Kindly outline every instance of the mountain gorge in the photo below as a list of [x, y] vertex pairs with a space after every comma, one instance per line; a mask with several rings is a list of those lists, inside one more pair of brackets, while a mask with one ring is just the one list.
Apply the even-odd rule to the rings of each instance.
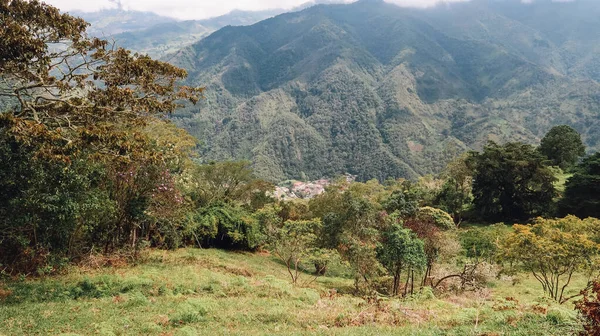
[[480, 148], [487, 140], [536, 142], [554, 124], [569, 124], [580, 130], [589, 148], [598, 149], [600, 142], [600, 85], [598, 48], [600, 36], [600, 4], [594, 1], [561, 2], [539, 1], [529, 4], [512, 1], [475, 0], [470, 2], [441, 5], [430, 9], [403, 8], [377, 0], [363, 0], [349, 5], [318, 5], [299, 12], [283, 14], [246, 27], [226, 27], [177, 53], [170, 61], [190, 71], [189, 84], [206, 86], [206, 97], [199, 105], [179, 111], [173, 118], [202, 141], [201, 155], [206, 160], [249, 159], [253, 161], [259, 176], [273, 180], [292, 178], [314, 179], [346, 172], [357, 175], [359, 179], [398, 177], [411, 178], [438, 171], [452, 158], [469, 149]]

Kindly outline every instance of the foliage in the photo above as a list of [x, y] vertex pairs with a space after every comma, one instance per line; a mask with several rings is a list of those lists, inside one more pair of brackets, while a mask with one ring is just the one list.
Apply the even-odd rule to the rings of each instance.
[[37, 1], [0, 1], [0, 20], [4, 28], [0, 32], [0, 96], [8, 102], [9, 108], [0, 112], [0, 157], [10, 163], [2, 170], [3, 198], [0, 207], [1, 250], [0, 262], [10, 264], [13, 272], [28, 272], [52, 259], [76, 259], [97, 248], [107, 252], [126, 247], [136, 250], [142, 242], [162, 231], [162, 226], [175, 226], [183, 200], [176, 189], [173, 174], [181, 172], [193, 145], [184, 142], [191, 139], [180, 132], [148, 134], [163, 126], [168, 130], [173, 130], [161, 118], [179, 106], [182, 99], [196, 102], [202, 90], [177, 85], [186, 75], [185, 71], [168, 64], [110, 46], [107, 41], [88, 37], [85, 32], [87, 25], [83, 20], [59, 12], [56, 8]]
[[196, 165], [185, 173], [182, 189], [190, 200], [192, 224], [191, 235], [188, 239], [200, 243], [204, 246], [228, 248], [254, 249], [264, 244], [264, 230], [271, 228], [274, 217], [279, 215], [268, 211], [259, 211], [266, 205], [274, 201], [265, 194], [273, 188], [271, 184], [255, 178], [248, 162], [219, 162], [206, 165]]
[[466, 157], [461, 157], [449, 163], [442, 175], [445, 181], [440, 191], [437, 195], [434, 203], [452, 215], [455, 222], [458, 226], [463, 221], [464, 213], [468, 210], [473, 198], [472, 193], [473, 173], [466, 161]]
[[380, 205], [374, 201], [376, 195], [380, 191], [380, 187], [358, 183], [356, 185], [343, 183], [331, 186], [326, 193], [320, 195], [310, 201], [309, 205], [311, 214], [317, 218], [321, 218], [323, 227], [318, 243], [320, 247], [337, 250], [342, 260], [348, 262], [355, 275], [355, 285], [357, 289], [362, 290], [365, 284], [368, 290], [374, 279], [379, 276], [381, 267], [376, 258], [375, 248], [380, 237], [380, 230], [386, 225], [383, 215], [380, 211]]
[[511, 261], [525, 270], [532, 273], [537, 280], [541, 283], [544, 291], [552, 298], [561, 304], [573, 298], [564, 296], [564, 291], [570, 283], [574, 272], [586, 272], [590, 273], [597, 269], [600, 252], [600, 246], [597, 228], [600, 223], [597, 219], [580, 220], [572, 215], [561, 219], [546, 219], [538, 218], [532, 226], [514, 225], [514, 232], [508, 235], [502, 244], [502, 258], [507, 261]]
[[309, 205], [312, 215], [322, 219], [323, 223], [322, 247], [337, 248], [343, 239], [343, 235], [350, 235], [362, 241], [372, 241], [377, 228], [381, 225], [381, 218], [377, 208], [377, 204], [371, 201], [363, 195], [354, 193], [350, 190], [338, 192], [333, 190], [322, 194], [310, 201]]
[[494, 262], [499, 252], [500, 244], [508, 232], [507, 228], [508, 227], [501, 223], [499, 224], [495, 224], [488, 227], [476, 227], [465, 229], [459, 233], [459, 239], [462, 247], [467, 258], [482, 259], [490, 263]]
[[418, 238], [422, 239], [424, 243], [425, 263], [425, 271], [423, 275], [423, 279], [421, 285], [425, 286], [432, 274], [434, 264], [438, 261], [440, 254], [444, 247], [449, 242], [443, 232], [454, 229], [455, 227], [452, 217], [447, 213], [439, 209], [428, 207], [421, 207], [417, 212], [415, 216], [405, 219], [405, 226], [417, 235]]
[[580, 334], [583, 336], [594, 336], [600, 334], [600, 283], [596, 279], [591, 285], [591, 286], [582, 292], [583, 298], [576, 302], [575, 308], [579, 313], [584, 329]]
[[[405, 270], [410, 274], [414, 274], [415, 270], [420, 270], [426, 266], [426, 257], [424, 247], [424, 242], [418, 238], [416, 234], [409, 229], [403, 227], [401, 224], [396, 223], [391, 225], [389, 229], [382, 234], [382, 240], [377, 249], [377, 257], [386, 269], [393, 277], [393, 283], [391, 293], [393, 295], [398, 295], [400, 287], [400, 279], [402, 271]], [[405, 286], [405, 296], [407, 292], [407, 288]]]
[[549, 159], [552, 161], [552, 165], [557, 166], [564, 170], [572, 168], [577, 162], [579, 158], [585, 155], [585, 147], [581, 139], [581, 135], [576, 130], [569, 126], [565, 125], [560, 125], [552, 128], [542, 139], [538, 150]]
[[488, 221], [505, 220], [526, 220], [533, 217], [546, 214], [551, 210], [556, 191], [553, 183], [555, 179], [554, 175], [550, 169], [544, 165], [544, 159], [532, 146], [520, 143], [508, 143], [502, 146], [490, 141], [484, 148], [483, 153], [471, 152], [468, 162], [474, 173], [473, 189], [475, 209], [483, 219]]
[[105, 175], [101, 167], [87, 165], [85, 160], [78, 159], [69, 165], [59, 162], [49, 162], [35, 158], [16, 142], [2, 142], [0, 146], [0, 159], [5, 163], [0, 172], [0, 205], [0, 263], [9, 265], [9, 273], [20, 271], [30, 273], [50, 262], [53, 256], [78, 255], [84, 252], [80, 249], [83, 242], [88, 242], [90, 232], [96, 224], [116, 218], [116, 205], [109, 197], [108, 192], [95, 188]]
[[[318, 253], [317, 242], [317, 236], [321, 228], [321, 223], [318, 221], [293, 221], [289, 220], [284, 223], [282, 227], [276, 231], [274, 236], [271, 238], [268, 247], [270, 251], [285, 263], [293, 284], [297, 284], [301, 273], [301, 263], [308, 261], [312, 257], [318, 254], [323, 256], [323, 253]], [[322, 273], [318, 269], [317, 274]]]
[[205, 165], [197, 165], [190, 173], [187, 178], [187, 182], [190, 196], [195, 206], [199, 207], [208, 206], [214, 203], [222, 202], [227, 203], [238, 203], [256, 209], [260, 208], [271, 200], [265, 197], [266, 192], [272, 189], [272, 184], [263, 181], [255, 177], [253, 171], [250, 167], [250, 163], [245, 161], [237, 162], [217, 162]]
[[600, 153], [597, 153], [584, 159], [577, 167], [573, 176], [567, 180], [565, 187], [565, 192], [560, 204], [560, 211], [564, 214], [574, 214], [581, 218], [590, 217], [600, 218]]
[[252, 218], [250, 213], [244, 208], [232, 204], [218, 203], [214, 203], [209, 206], [201, 208], [194, 213], [193, 222], [194, 227], [192, 233], [193, 237], [198, 239], [203, 247], [212, 247], [242, 249], [251, 250], [262, 244], [262, 236], [257, 222]]
[[[535, 145], [552, 126], [568, 123], [581, 132], [587, 146], [594, 150], [600, 149], [598, 83], [600, 78], [595, 46], [599, 6], [594, 2], [560, 4], [545, 0], [528, 7], [517, 1], [463, 2], [451, 5], [454, 10], [442, 11], [435, 7], [419, 11], [407, 11], [380, 0], [376, 3], [358, 2], [343, 6], [322, 6], [259, 22], [255, 26], [222, 29], [177, 53], [171, 61], [195, 74], [188, 83], [201, 83], [211, 88], [206, 101], [177, 112], [177, 123], [204, 142], [199, 152], [207, 160], [252, 159], [259, 177], [275, 182], [292, 178], [309, 180], [346, 173], [357, 175], [359, 181], [400, 177], [415, 180], [420, 176], [439, 173], [452, 160], [468, 150], [482, 148], [489, 139], [502, 143], [513, 140]], [[497, 19], [481, 22], [479, 12]], [[559, 28], [547, 22], [570, 21]]]
[[422, 207], [418, 209], [415, 218], [416, 221], [428, 224], [428, 225], [433, 226], [441, 230], [450, 230], [455, 228], [455, 226], [451, 216], [444, 211], [436, 208], [430, 207]]
[[92, 149], [97, 158], [126, 160], [144, 153], [136, 153], [135, 149], [143, 140], [137, 130], [147, 122], [149, 115], [163, 115], [180, 106], [177, 101], [183, 99], [197, 101], [200, 90], [179, 86], [175, 83], [186, 76], [185, 71], [168, 64], [135, 54], [121, 48], [111, 48], [106, 41], [85, 36], [86, 23], [82, 20], [60, 12], [56, 8], [34, 1], [14, 0], [2, 3], [1, 19], [6, 29], [2, 30], [3, 54], [0, 63], [0, 95], [18, 101], [17, 107], [12, 111], [2, 113], [2, 125], [19, 141], [25, 143], [35, 141], [38, 147], [36, 153], [45, 157], [68, 161], [69, 154], [85, 148]]
[[420, 195], [419, 190], [413, 187], [410, 182], [402, 183], [402, 189], [396, 190], [382, 203], [384, 208], [389, 214], [396, 212], [402, 217], [414, 217], [419, 209]]

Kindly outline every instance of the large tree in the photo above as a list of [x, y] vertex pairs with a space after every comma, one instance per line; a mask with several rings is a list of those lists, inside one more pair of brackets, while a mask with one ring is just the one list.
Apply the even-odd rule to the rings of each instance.
[[556, 179], [550, 169], [544, 164], [545, 158], [531, 146], [517, 142], [500, 145], [490, 141], [484, 148], [483, 152], [471, 152], [468, 162], [474, 173], [473, 187], [474, 203], [475, 209], [484, 220], [491, 221], [502, 221], [525, 220], [548, 213], [551, 208], [553, 200], [557, 193], [553, 184]]
[[596, 153], [582, 161], [577, 167], [573, 176], [567, 180], [564, 196], [561, 202], [560, 211], [565, 214], [572, 214], [581, 218], [590, 217], [600, 218], [600, 153]]
[[411, 280], [411, 294], [414, 289], [414, 270], [418, 271], [424, 268], [426, 264], [426, 256], [423, 241], [419, 239], [415, 233], [409, 229], [403, 227], [396, 214], [391, 216], [390, 221], [397, 222], [391, 225], [388, 230], [383, 232], [381, 241], [378, 245], [377, 252], [377, 257], [388, 272], [393, 278], [393, 282], [391, 290], [391, 295], [398, 295], [400, 288], [400, 279], [403, 271], [408, 271], [407, 279], [403, 295], [407, 294], [409, 279]]
[[585, 147], [581, 139], [581, 135], [573, 128], [567, 125], [560, 125], [552, 128], [543, 138], [539, 147], [539, 151], [549, 159], [554, 166], [558, 166], [564, 170], [568, 169], [574, 166], [579, 158], [585, 155]]
[[106, 250], [126, 245], [135, 246], [143, 231], [145, 236], [157, 221], [161, 221], [181, 200], [174, 190], [171, 174], [181, 163], [175, 156], [186, 155], [189, 145], [171, 146], [182, 142], [166, 134], [150, 134], [149, 127], [167, 128], [163, 116], [172, 111], [184, 100], [197, 101], [201, 90], [178, 86], [177, 82], [187, 76], [185, 71], [166, 63], [113, 46], [104, 40], [88, 37], [85, 32], [88, 24], [84, 20], [62, 13], [56, 8], [37, 1], [0, 0], [0, 106], [0, 157], [4, 165], [0, 181], [0, 262], [28, 271], [19, 262], [29, 263], [33, 267], [49, 255], [75, 256], [79, 247], [102, 247]]
[[181, 99], [198, 100], [199, 89], [177, 86], [177, 81], [187, 76], [185, 71], [166, 63], [153, 60], [147, 56], [135, 54], [122, 48], [116, 48], [105, 40], [88, 37], [85, 32], [87, 24], [84, 20], [60, 13], [58, 9], [37, 1], [11, 0], [0, 0], [0, 22], [3, 28], [0, 32], [0, 96], [10, 101], [14, 107], [0, 116], [2, 127], [7, 128], [14, 137], [25, 143], [34, 141], [39, 144], [38, 153], [51, 158], [69, 159], [64, 156], [86, 148], [95, 151], [98, 156], [111, 155], [110, 160], [132, 158], [137, 151], [131, 150], [143, 135], [139, 126], [146, 124], [151, 116], [159, 116], [173, 111], [178, 105], [177, 101]]
[[457, 226], [462, 222], [464, 214], [471, 203], [472, 199], [472, 175], [473, 173], [467, 164], [466, 157], [460, 157], [449, 163], [445, 170], [441, 175], [444, 180], [444, 183], [439, 193], [437, 194], [434, 203], [452, 215]]

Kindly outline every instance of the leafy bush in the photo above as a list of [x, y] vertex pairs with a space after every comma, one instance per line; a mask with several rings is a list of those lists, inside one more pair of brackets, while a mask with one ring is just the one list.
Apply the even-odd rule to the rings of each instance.
[[578, 312], [584, 328], [584, 331], [579, 334], [583, 335], [587, 335], [591, 336], [600, 334], [600, 283], [596, 279], [587, 289], [582, 292], [583, 298], [576, 303], [575, 307]]
[[470, 228], [465, 230], [459, 231], [459, 239], [466, 257], [471, 258], [480, 258], [489, 262], [494, 262], [499, 249], [499, 244], [507, 233], [509, 233], [509, 228], [502, 224], [495, 224], [488, 227], [478, 227]]
[[560, 219], [546, 219], [538, 218], [533, 225], [514, 225], [513, 232], [506, 237], [502, 243], [501, 255], [504, 260], [511, 261], [514, 265], [532, 273], [542, 286], [543, 290], [553, 299], [562, 304], [573, 298], [564, 296], [564, 291], [571, 282], [572, 276], [575, 272], [590, 272], [597, 269], [600, 252], [600, 244], [597, 243], [598, 239], [597, 230], [600, 220], [592, 219], [582, 220], [574, 216], [570, 216]]

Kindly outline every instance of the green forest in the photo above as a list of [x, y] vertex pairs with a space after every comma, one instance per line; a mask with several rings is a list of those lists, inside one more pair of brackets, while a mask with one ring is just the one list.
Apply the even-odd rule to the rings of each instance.
[[[199, 155], [199, 140], [177, 125], [177, 114], [207, 101], [212, 87], [189, 86], [188, 73], [177, 66], [115, 46], [108, 41], [86, 35], [87, 22], [38, 1], [0, 0], [0, 268], [0, 335], [197, 335], [204, 334], [293, 335], [364, 335], [383, 334], [438, 335], [598, 335], [600, 329], [600, 153], [586, 147], [581, 134], [571, 125], [552, 126], [538, 143], [488, 141], [478, 150], [456, 150], [435, 174], [414, 174], [402, 179], [392, 172], [374, 171], [355, 183], [340, 174], [320, 195], [310, 199], [285, 200], [272, 197], [275, 186], [251, 161], [207, 160]], [[370, 109], [369, 105], [342, 105], [343, 111]], [[345, 145], [364, 146], [363, 138], [349, 137]], [[368, 165], [369, 156], [351, 159]]]
[[381, 0], [363, 0], [344, 5], [321, 5], [285, 14], [247, 26], [226, 27], [165, 59], [189, 72], [186, 84], [206, 86], [205, 100], [176, 111], [172, 120], [202, 142], [199, 148], [203, 162], [231, 160], [251, 160], [257, 176], [273, 182], [291, 179], [316, 179], [350, 172], [363, 182], [375, 178], [382, 182], [388, 178], [415, 179], [426, 174], [438, 174], [453, 158], [468, 150], [481, 150], [489, 140], [499, 143], [518, 141], [536, 145], [553, 126], [566, 124], [578, 130], [590, 153], [599, 150], [600, 118], [599, 54], [600, 36], [600, 2], [591, 0], [578, 0], [574, 2], [533, 1], [524, 6], [521, 0], [472, 0], [423, 9], [401, 7]]

